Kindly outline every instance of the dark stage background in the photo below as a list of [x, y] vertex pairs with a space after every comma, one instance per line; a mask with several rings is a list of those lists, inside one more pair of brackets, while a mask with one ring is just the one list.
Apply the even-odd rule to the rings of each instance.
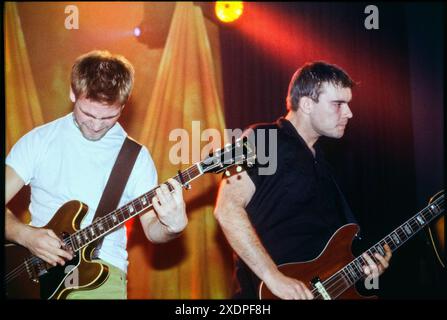
[[[379, 30], [367, 30], [364, 25], [366, 3], [251, 3], [245, 3], [244, 16], [233, 25], [220, 27], [225, 112], [227, 128], [244, 128], [255, 122], [269, 122], [286, 113], [285, 99], [290, 78], [296, 69], [307, 61], [323, 60], [343, 67], [359, 85], [353, 89], [352, 111], [354, 115], [342, 140], [322, 140], [328, 157], [334, 168], [339, 182], [361, 225], [363, 240], [360, 246], [364, 248], [376, 242], [425, 206], [430, 197], [444, 187], [443, 119], [444, 29], [444, 6], [440, 3], [410, 3], [376, 4], [379, 10]], [[446, 272], [441, 270], [427, 241], [426, 235], [422, 232], [394, 254], [390, 268], [381, 279], [378, 294], [384, 298], [447, 298]]]
[[[197, 88], [170, 121], [171, 127], [181, 127], [196, 117], [208, 119], [216, 118], [222, 100], [227, 128], [244, 128], [255, 122], [270, 122], [286, 114], [285, 101], [289, 80], [297, 68], [307, 61], [323, 60], [343, 67], [358, 84], [353, 90], [353, 99], [350, 106], [354, 114], [342, 140], [321, 140], [342, 189], [361, 225], [363, 239], [359, 249], [370, 246], [425, 206], [432, 195], [444, 188], [444, 77], [445, 73], [444, 52], [445, 5], [441, 2], [407, 3], [373, 3], [379, 8], [379, 30], [365, 30], [365, 8], [372, 3], [312, 2], [285, 3], [245, 2], [243, 16], [233, 24], [222, 24], [216, 20], [213, 9], [214, 2], [193, 2], [201, 7], [206, 17], [206, 36], [198, 36], [196, 23], [189, 29], [197, 43], [183, 41], [183, 34], [173, 34], [172, 44], [191, 44], [191, 54], [178, 54], [177, 60], [184, 66], [200, 60], [194, 48], [205, 48], [209, 38], [211, 50], [206, 50], [215, 68], [192, 66], [196, 71]], [[22, 52], [29, 56], [28, 68], [22, 69], [23, 55], [11, 54], [5, 65], [13, 71], [4, 75], [18, 81], [8, 82], [16, 102], [27, 101], [21, 105], [10, 104], [4, 109], [30, 111], [23, 107], [35, 98], [46, 123], [72, 110], [68, 97], [68, 70], [77, 55], [96, 48], [101, 48], [124, 54], [136, 67], [137, 79], [129, 112], [124, 114], [122, 120], [130, 135], [141, 139], [158, 157], [157, 168], [162, 175], [170, 178], [173, 168], [166, 158], [168, 144], [151, 148], [149, 135], [141, 134], [141, 128], [149, 127], [160, 118], [146, 117], [157, 82], [165, 83], [156, 71], [163, 67], [179, 76], [178, 62], [161, 65], [175, 4], [81, 2], [75, 4], [82, 9], [81, 30], [62, 29], [65, 3], [33, 3], [8, 4], [16, 9], [6, 16], [13, 23], [7, 38], [14, 43], [21, 41], [27, 46], [9, 46], [11, 53]], [[201, 193], [199, 187], [192, 187], [204, 196], [189, 202], [190, 224], [184, 236], [175, 242], [161, 246], [153, 246], [145, 241], [141, 228], [137, 227], [132, 230], [128, 248], [130, 264], [128, 292], [130, 299], [170, 299], [223, 298], [230, 297], [231, 281], [231, 251], [215, 221], [212, 210], [215, 200], [215, 188]], [[447, 298], [447, 273], [436, 261], [425, 234], [421, 233], [394, 254], [389, 270], [380, 279], [378, 295], [383, 298]], [[21, 113], [17, 112], [17, 120], [13, 117], [6, 141], [11, 144], [30, 128], [41, 123], [22, 122]], [[216, 109], [211, 110], [205, 99], [209, 70], [216, 69]], [[137, 40], [133, 35], [133, 28], [140, 23], [151, 27], [148, 35]], [[186, 88], [192, 80], [186, 76], [178, 82], [176, 77], [169, 83], [174, 88]], [[14, 205], [26, 209], [29, 192], [23, 198], [16, 197]], [[22, 85], [24, 78], [33, 80], [36, 87]], [[153, 103], [164, 116], [169, 108]], [[195, 16], [187, 21], [203, 21]], [[173, 102], [179, 96], [172, 93]], [[177, 118], [186, 117], [183, 123]]]

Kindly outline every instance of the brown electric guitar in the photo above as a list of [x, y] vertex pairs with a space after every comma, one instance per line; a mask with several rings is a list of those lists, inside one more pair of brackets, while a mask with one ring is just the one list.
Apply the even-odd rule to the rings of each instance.
[[[52, 266], [32, 254], [25, 248], [19, 245], [10, 243], [5, 245], [6, 266], [4, 283], [7, 298], [34, 299], [64, 299], [72, 292], [76, 290], [90, 290], [101, 286], [109, 276], [108, 267], [92, 260], [96, 241], [121, 226], [130, 219], [152, 208], [152, 201], [157, 187], [136, 199], [96, 220], [90, 225], [80, 230], [80, 225], [88, 210], [88, 206], [79, 201], [70, 201], [64, 204], [44, 228], [53, 230], [63, 240], [66, 249], [71, 248], [75, 254], [72, 260], [66, 262], [65, 266]], [[240, 139], [234, 143], [212, 153], [204, 160], [191, 166], [174, 177], [184, 188], [189, 188], [189, 182], [206, 173], [219, 173], [235, 165], [244, 164], [251, 166], [254, 162], [255, 154], [247, 139]], [[173, 187], [167, 183], [172, 192]]]
[[[447, 269], [447, 262], [445, 244], [446, 231], [445, 226], [445, 216], [440, 216], [434, 220], [432, 224], [430, 224], [427, 230], [428, 237], [432, 246], [434, 253], [439, 264], [442, 268]], [[433, 201], [433, 197], [432, 199], [429, 201]]]
[[[360, 229], [357, 224], [346, 224], [336, 231], [318, 257], [311, 261], [287, 263], [278, 266], [279, 270], [287, 276], [298, 279], [307, 285], [316, 299], [324, 300], [339, 299], [361, 299], [376, 298], [361, 296], [356, 290], [354, 284], [367, 276], [363, 273], [363, 266], [368, 264], [361, 255], [355, 259], [351, 252], [351, 242]], [[414, 216], [405, 222], [365, 252], [374, 259], [373, 254], [377, 253], [385, 255], [383, 247], [387, 243], [393, 252], [444, 212], [444, 190], [434, 195], [428, 205]], [[259, 299], [279, 299], [267, 287], [262, 281], [259, 288]]]
[[430, 226], [427, 230], [429, 239], [433, 249], [434, 253], [439, 264], [443, 269], [447, 268], [447, 262], [445, 244], [445, 237], [446, 233], [445, 224], [445, 218], [446, 217], [442, 216]]

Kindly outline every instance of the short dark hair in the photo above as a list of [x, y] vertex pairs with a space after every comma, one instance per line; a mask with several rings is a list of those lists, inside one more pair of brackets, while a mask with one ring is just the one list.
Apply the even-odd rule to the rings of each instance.
[[118, 102], [122, 104], [126, 103], [130, 95], [133, 86], [134, 76], [134, 70], [132, 65], [127, 59], [120, 55], [113, 55], [107, 51], [94, 50], [78, 57], [72, 68], [71, 79], [71, 87], [76, 99], [83, 97], [102, 103], [107, 103], [112, 104]]
[[295, 72], [289, 84], [287, 99], [287, 110], [297, 110], [299, 106], [299, 102], [302, 97], [308, 97], [317, 102], [321, 93], [321, 88], [324, 83], [329, 83], [344, 88], [348, 87], [351, 88], [356, 84], [343, 69], [335, 65], [332, 65], [322, 61], [316, 61], [318, 62], [307, 63]]

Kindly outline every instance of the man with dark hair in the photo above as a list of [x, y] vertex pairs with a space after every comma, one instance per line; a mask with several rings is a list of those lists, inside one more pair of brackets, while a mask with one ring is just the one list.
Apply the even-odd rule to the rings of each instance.
[[[348, 104], [352, 97], [351, 89], [355, 84], [346, 73], [339, 67], [322, 62], [307, 63], [295, 73], [290, 82], [287, 100], [287, 116], [279, 118], [275, 123], [252, 125], [244, 134], [256, 140], [256, 149], [263, 143], [262, 150], [271, 150], [268, 136], [260, 142], [260, 137], [264, 137], [275, 132], [277, 157], [276, 171], [272, 174], [261, 174], [261, 164], [257, 164], [248, 170], [231, 176], [221, 182], [215, 210], [215, 215], [226, 237], [237, 255], [236, 272], [239, 289], [234, 297], [241, 298], [256, 298], [261, 279], [272, 293], [281, 299], [310, 299], [314, 297], [305, 284], [298, 279], [288, 277], [278, 270], [277, 265], [290, 262], [306, 261], [317, 257], [334, 232], [344, 224], [356, 221], [336, 183], [317, 143], [319, 137], [324, 136], [338, 139], [342, 137], [348, 122], [353, 116]], [[385, 246], [386, 256], [375, 255], [380, 263], [375, 264], [369, 255], [364, 256], [369, 265], [365, 267], [365, 274], [381, 274], [388, 266], [391, 255], [390, 247]], [[263, 130], [265, 135], [258, 135]]]
[[[133, 67], [124, 57], [104, 51], [92, 51], [78, 58], [72, 68], [71, 79], [70, 98], [74, 105], [72, 113], [30, 131], [15, 144], [6, 158], [6, 205], [24, 185], [31, 185], [31, 202], [29, 208], [31, 215], [31, 224], [27, 225], [19, 221], [10, 210], [6, 208], [6, 238], [27, 248], [35, 255], [51, 265], [65, 265], [65, 261], [73, 258], [72, 252], [65, 249], [63, 241], [52, 230], [40, 228], [48, 223], [61, 205], [70, 200], [78, 200], [88, 205], [89, 210], [81, 225], [82, 229], [91, 223], [107, 181], [127, 134], [117, 121], [131, 93], [134, 77]], [[140, 220], [146, 236], [151, 242], [162, 243], [178, 237], [188, 222], [180, 184], [174, 178], [168, 181], [174, 188], [172, 194], [165, 184], [158, 188], [152, 202], [154, 209], [140, 215]], [[126, 274], [128, 264], [126, 246], [127, 239], [125, 227], [122, 226], [104, 237], [104, 240], [96, 258], [109, 269], [109, 277], [103, 285], [96, 289], [84, 291], [76, 291], [69, 294], [68, 299], [125, 299], [127, 295], [127, 286]], [[139, 152], [119, 203], [119, 208], [157, 186], [157, 173], [152, 159], [146, 147], [142, 146]]]

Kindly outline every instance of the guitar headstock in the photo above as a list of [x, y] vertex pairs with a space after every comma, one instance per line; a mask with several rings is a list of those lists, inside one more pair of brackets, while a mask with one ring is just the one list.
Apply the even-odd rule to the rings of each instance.
[[250, 167], [254, 165], [256, 156], [253, 144], [245, 137], [238, 139], [233, 144], [228, 144], [223, 148], [213, 152], [200, 163], [203, 173], [220, 173], [234, 167], [236, 167], [237, 172], [242, 172], [242, 165]]

